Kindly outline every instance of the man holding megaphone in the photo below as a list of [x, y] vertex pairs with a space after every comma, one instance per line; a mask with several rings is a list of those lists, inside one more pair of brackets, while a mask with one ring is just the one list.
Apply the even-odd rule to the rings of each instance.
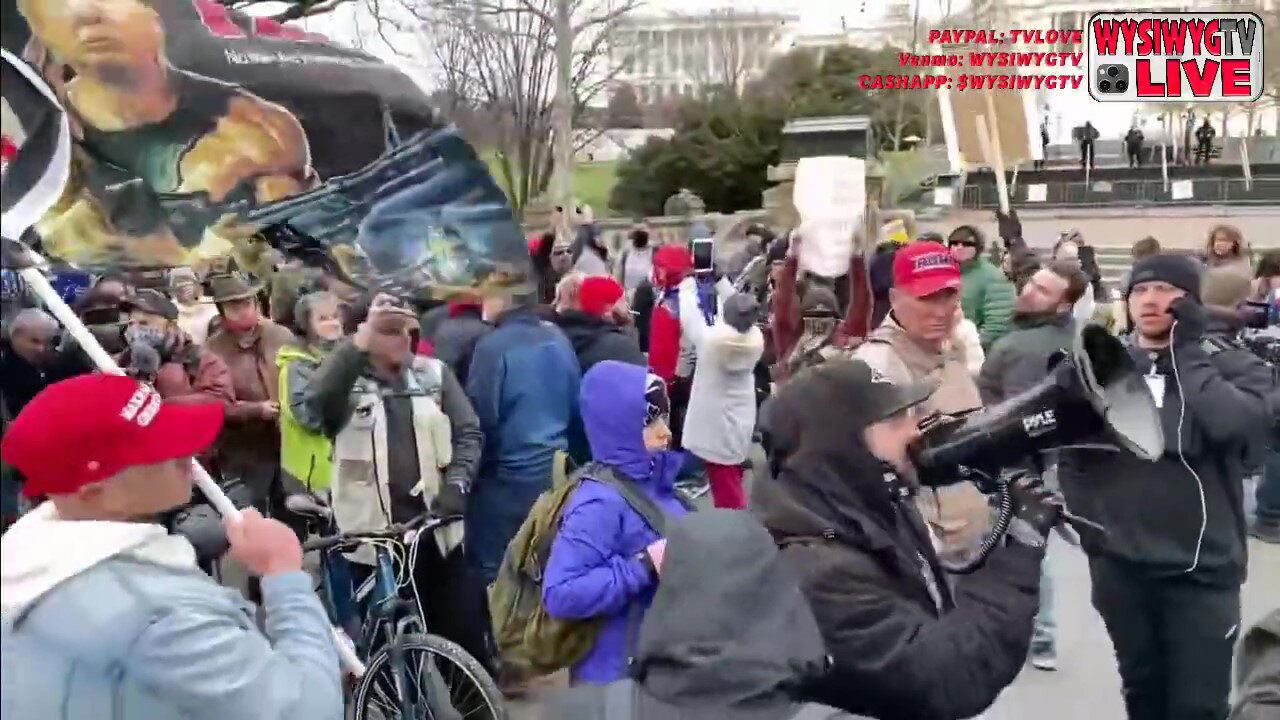
[[1084, 537], [1093, 585], [1093, 602], [1105, 622], [1115, 648], [1129, 720], [1195, 720], [1227, 717], [1232, 653], [1240, 623], [1240, 588], [1246, 572], [1245, 526], [1242, 507], [1243, 458], [1271, 427], [1266, 395], [1273, 391], [1271, 370], [1248, 351], [1204, 335], [1206, 319], [1200, 300], [1200, 271], [1188, 257], [1162, 253], [1135, 262], [1125, 294], [1133, 332], [1126, 350], [1155, 402], [1163, 437], [1163, 451], [1150, 462], [1126, 448], [1086, 446], [1062, 451], [1059, 478], [1073, 510], [1107, 527], [1106, 536]]
[[[826, 674], [801, 690], [804, 699], [879, 719], [954, 720], [974, 717], [988, 707], [1024, 666], [1038, 604], [1037, 591], [1046, 538], [1062, 513], [1060, 498], [1031, 476], [1016, 482], [1008, 494], [1012, 517], [1008, 532], [985, 557], [986, 563], [967, 576], [946, 574], [927, 527], [912, 499], [919, 485], [911, 448], [921, 440], [920, 407], [935, 393], [936, 382], [898, 384], [860, 360], [834, 359], [799, 373], [774, 396], [767, 431], [776, 478], [755, 486], [750, 507], [781, 547], [781, 559], [797, 572], [832, 661]], [[954, 463], [949, 473], [952, 483], [958, 478]]]

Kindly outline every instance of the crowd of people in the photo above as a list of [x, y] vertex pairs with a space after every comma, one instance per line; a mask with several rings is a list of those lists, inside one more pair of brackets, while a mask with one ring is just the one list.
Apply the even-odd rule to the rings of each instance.
[[[563, 663], [575, 688], [558, 699], [564, 718], [589, 717], [621, 695], [637, 717], [660, 718], [694, 706], [710, 717], [968, 718], [982, 713], [1028, 662], [1042, 671], [1056, 668], [1053, 568], [1044, 552], [1065, 504], [1108, 529], [1106, 538], [1084, 537], [1096, 607], [1113, 639], [1130, 720], [1226, 718], [1249, 535], [1280, 544], [1280, 446], [1276, 432], [1277, 367], [1258, 348], [1280, 346], [1280, 251], [1254, 256], [1235, 227], [1214, 227], [1201, 258], [1162, 251], [1154, 237], [1134, 243], [1134, 264], [1112, 296], [1081, 233], [1065, 232], [1041, 258], [1007, 216], [994, 243], [972, 225], [879, 246], [838, 279], [800, 271], [805, 238], [753, 224], [735, 255], [710, 261], [683, 244], [655, 245], [645, 228], [632, 230], [623, 249], [608, 248], [588, 220], [568, 239], [552, 231], [531, 236], [532, 291], [420, 304], [351, 287], [318, 271], [286, 266], [269, 287], [239, 273], [172, 269], [161, 287], [141, 287], [128, 275], [100, 276], [73, 307], [128, 377], [105, 377], [15, 275], [7, 275], [0, 380], [4, 428], [3, 705], [17, 717], [88, 717], [117, 699], [125, 717], [340, 717], [341, 688], [326, 617], [301, 566], [306, 523], [286, 506], [289, 495], [323, 497], [344, 533], [384, 528], [425, 514], [465, 517], [413, 554], [427, 626], [464, 647], [515, 693], [524, 681], [493, 637], [489, 599], [502, 593], [516, 539], [568, 472], [539, 579], [539, 613], [580, 630], [587, 641]], [[1153, 395], [1168, 447], [1154, 463], [1104, 441], [1036, 456], [1011, 488], [1015, 515], [1006, 539], [971, 575], [949, 570], [973, 557], [992, 528], [991, 501], [971, 482], [921, 489], [911, 457], [923, 419], [990, 408], [1033, 387], [1086, 322], [1120, 334]], [[197, 457], [245, 516], [226, 528], [192, 485], [188, 458]], [[1277, 692], [1244, 667], [1238, 718]], [[1274, 634], [1256, 634], [1246, 658], [1256, 667], [1275, 662]], [[243, 610], [247, 601], [264, 608], [265, 634]], [[704, 485], [717, 511], [690, 512]], [[709, 239], [708, 227], [693, 223], [690, 239]]]

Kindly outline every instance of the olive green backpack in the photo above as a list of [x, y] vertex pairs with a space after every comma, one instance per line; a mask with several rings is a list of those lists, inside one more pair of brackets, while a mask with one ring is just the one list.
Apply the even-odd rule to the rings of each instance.
[[538, 676], [550, 674], [572, 665], [585, 657], [594, 644], [602, 618], [566, 620], [550, 617], [543, 606], [542, 589], [544, 574], [565, 505], [584, 476], [611, 487], [660, 535], [665, 535], [665, 514], [641, 489], [604, 465], [593, 463], [568, 474], [568, 456], [558, 451], [553, 462], [552, 487], [537, 498], [525, 520], [509, 544], [495, 580], [487, 591], [495, 641], [503, 668], [520, 676]]

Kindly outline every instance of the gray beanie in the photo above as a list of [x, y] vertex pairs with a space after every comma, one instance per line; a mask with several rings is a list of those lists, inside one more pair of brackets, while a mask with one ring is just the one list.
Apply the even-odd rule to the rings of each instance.
[[739, 293], [730, 297], [725, 301], [723, 311], [724, 322], [739, 332], [745, 333], [759, 320], [759, 305], [754, 297], [746, 293]]

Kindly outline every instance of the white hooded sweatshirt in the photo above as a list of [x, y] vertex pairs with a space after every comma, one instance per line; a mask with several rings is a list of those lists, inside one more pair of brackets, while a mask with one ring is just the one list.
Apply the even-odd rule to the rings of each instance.
[[115, 556], [124, 555], [149, 563], [181, 569], [196, 570], [195, 550], [185, 538], [168, 534], [162, 526], [148, 523], [93, 521], [66, 521], [59, 518], [53, 504], [47, 501], [19, 519], [0, 539], [0, 619], [8, 622], [60, 584]]

